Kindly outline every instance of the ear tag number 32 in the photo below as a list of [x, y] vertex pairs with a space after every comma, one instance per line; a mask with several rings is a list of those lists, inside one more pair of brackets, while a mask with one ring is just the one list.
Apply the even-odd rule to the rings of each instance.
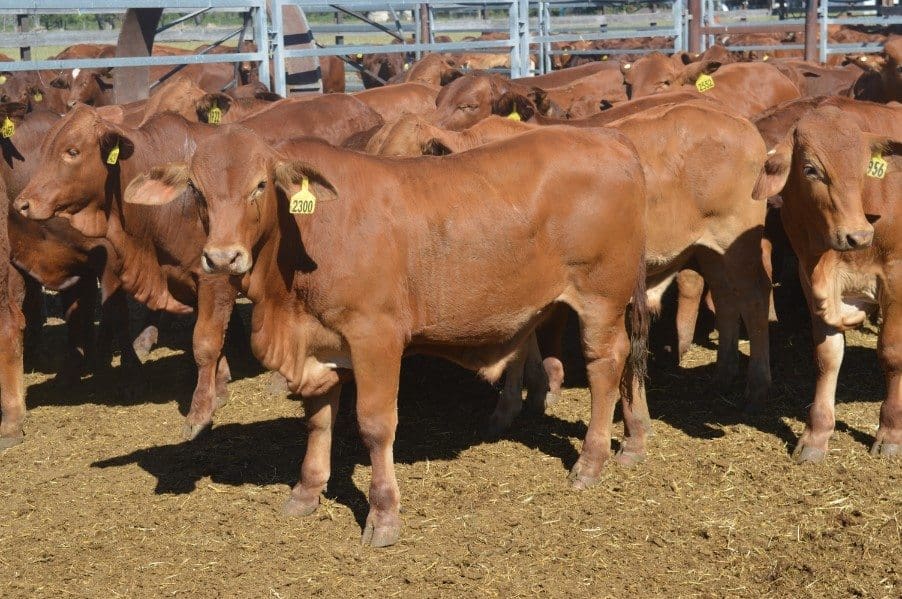
[[309, 188], [309, 179], [305, 176], [302, 181], [301, 189], [290, 197], [289, 213], [293, 214], [303, 214], [308, 215], [314, 213], [316, 206], [316, 198]]
[[883, 158], [881, 154], [875, 154], [870, 159], [867, 171], [867, 176], [880, 179], [883, 179], [887, 170], [887, 161]]
[[715, 87], [715, 83], [712, 77], [706, 74], [701, 74], [697, 79], [695, 84], [698, 91], [703, 92], [709, 91]]

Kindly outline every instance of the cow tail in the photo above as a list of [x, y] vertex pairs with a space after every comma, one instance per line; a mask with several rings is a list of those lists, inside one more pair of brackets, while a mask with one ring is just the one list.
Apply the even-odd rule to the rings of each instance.
[[639, 262], [637, 280], [630, 303], [627, 309], [626, 319], [626, 327], [630, 342], [629, 353], [620, 383], [621, 396], [627, 401], [633, 401], [633, 390], [632, 381], [634, 377], [638, 380], [640, 390], [644, 387], [647, 376], [648, 344], [649, 324], [650, 320], [647, 302], [645, 257], [643, 252]]

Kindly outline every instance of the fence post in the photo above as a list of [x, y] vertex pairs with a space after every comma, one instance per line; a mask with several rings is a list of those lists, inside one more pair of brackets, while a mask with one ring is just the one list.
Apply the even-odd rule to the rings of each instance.
[[825, 65], [828, 57], [827, 48], [829, 40], [828, 36], [829, 14], [829, 0], [821, 0], [820, 9], [821, 14], [820, 25], [819, 54], [819, 61]]
[[519, 71], [516, 77], [527, 77], [533, 75], [530, 65], [530, 42], [529, 13], [529, 0], [517, 0], [518, 6], [517, 14], [518, 16], [518, 33], [517, 46], [519, 57]]
[[271, 90], [282, 96], [287, 96], [284, 49], [282, 0], [271, 0], [271, 10], [272, 28], [274, 35], [270, 38], [266, 30], [265, 10], [262, 10], [262, 23], [258, 24], [262, 30], [261, 37], [268, 41], [269, 52], [272, 57], [273, 71], [271, 75], [273, 83]]
[[684, 48], [683, 31], [683, 11], [682, 0], [674, 0], [672, 6], [674, 34], [674, 53], [681, 52]]

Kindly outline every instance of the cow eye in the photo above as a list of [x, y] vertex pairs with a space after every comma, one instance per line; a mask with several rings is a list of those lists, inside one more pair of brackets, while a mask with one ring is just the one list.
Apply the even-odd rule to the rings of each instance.
[[811, 164], [805, 164], [803, 168], [803, 174], [808, 178], [814, 180], [820, 179], [820, 174], [817, 168]]
[[265, 189], [266, 185], [266, 180], [261, 180], [258, 184], [256, 189], [261, 191]]
[[663, 80], [665, 81], [662, 81], [661, 85], [665, 86], [669, 86], [671, 85], [671, 81], [667, 80]]
[[79, 150], [75, 148], [70, 148], [66, 151], [69, 156], [74, 158], [79, 156], [80, 154]]

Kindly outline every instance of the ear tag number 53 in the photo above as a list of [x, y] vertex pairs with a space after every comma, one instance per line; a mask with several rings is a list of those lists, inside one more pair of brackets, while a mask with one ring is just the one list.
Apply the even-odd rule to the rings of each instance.
[[316, 206], [316, 198], [309, 188], [309, 179], [304, 177], [301, 184], [301, 189], [290, 197], [289, 213], [294, 214], [303, 214], [308, 215], [314, 213]]

